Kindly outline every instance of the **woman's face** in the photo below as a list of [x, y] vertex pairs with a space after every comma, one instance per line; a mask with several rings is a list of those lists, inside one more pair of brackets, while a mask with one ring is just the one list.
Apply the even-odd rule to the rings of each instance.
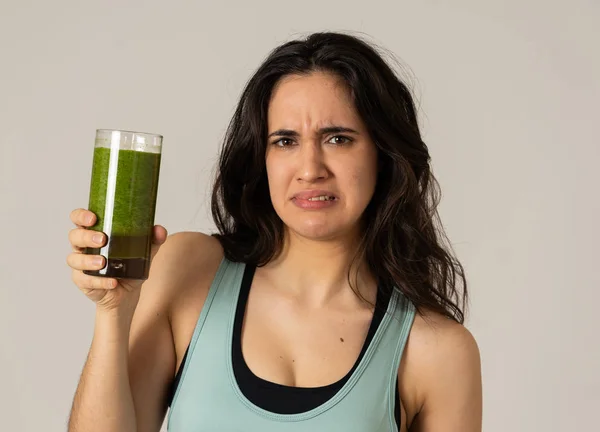
[[284, 77], [274, 89], [268, 111], [268, 138], [266, 156], [266, 166], [271, 199], [275, 210], [289, 230], [302, 237], [319, 240], [333, 239], [358, 234], [359, 221], [374, 192], [377, 174], [377, 150], [357, 112], [348, 90], [341, 79], [330, 73], [316, 72], [309, 75], [294, 75]]

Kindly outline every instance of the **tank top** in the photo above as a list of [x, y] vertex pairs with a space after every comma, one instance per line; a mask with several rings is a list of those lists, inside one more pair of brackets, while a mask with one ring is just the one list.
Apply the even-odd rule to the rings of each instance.
[[[367, 334], [359, 355], [350, 371], [345, 376], [334, 383], [318, 387], [296, 387], [278, 384], [263, 379], [257, 376], [251, 371], [246, 363], [242, 352], [241, 339], [243, 323], [247, 302], [256, 268], [256, 265], [245, 266], [236, 308], [232, 344], [232, 363], [234, 376], [242, 393], [252, 403], [262, 408], [275, 413], [286, 414], [300, 413], [318, 407], [336, 394], [350, 377], [360, 362], [387, 310], [392, 290], [382, 285], [378, 286], [375, 307]], [[173, 397], [181, 379], [181, 373], [185, 365], [189, 350], [189, 343], [170, 390], [168, 405], [171, 406]], [[394, 412], [396, 424], [400, 427], [400, 396], [397, 384], [395, 388], [396, 398]]]
[[295, 431], [329, 430], [358, 431], [398, 431], [395, 415], [396, 405], [397, 373], [401, 356], [415, 315], [414, 305], [395, 289], [391, 295], [386, 311], [372, 339], [336, 393], [318, 406], [303, 412], [283, 414], [267, 410], [252, 402], [240, 388], [233, 364], [236, 314], [238, 310], [240, 297], [244, 295], [242, 282], [248, 273], [246, 264], [231, 262], [224, 257], [220, 264], [197, 322], [180, 375], [180, 381], [176, 389], [168, 416], [168, 430], [172, 432], [193, 431]]

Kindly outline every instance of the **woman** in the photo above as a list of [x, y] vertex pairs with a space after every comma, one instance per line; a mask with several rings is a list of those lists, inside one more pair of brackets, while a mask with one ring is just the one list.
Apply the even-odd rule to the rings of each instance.
[[428, 150], [421, 138], [410, 92], [373, 48], [355, 37], [333, 33], [320, 33], [280, 46], [271, 53], [246, 86], [227, 133], [212, 197], [212, 211], [219, 233], [211, 236], [189, 232], [167, 236], [165, 228], [155, 226], [153, 259], [149, 279], [143, 283], [86, 276], [81, 270], [102, 268], [105, 259], [79, 253], [82, 247], [103, 245], [107, 238], [89, 230], [96, 216], [80, 208], [70, 217], [77, 226], [69, 236], [75, 251], [67, 258], [76, 284], [97, 305], [94, 338], [75, 398], [70, 421], [70, 431], [158, 431], [169, 406], [169, 430], [176, 431], [288, 431], [479, 431], [481, 427], [481, 383], [478, 345], [462, 324], [466, 292], [462, 267], [440, 240], [444, 238], [436, 213], [435, 181], [430, 171]]

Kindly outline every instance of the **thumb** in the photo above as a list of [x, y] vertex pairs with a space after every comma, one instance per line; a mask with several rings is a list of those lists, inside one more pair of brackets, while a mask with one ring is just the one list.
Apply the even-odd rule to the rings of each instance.
[[153, 245], [161, 246], [166, 240], [168, 235], [167, 231], [163, 226], [159, 225], [155, 225], [153, 229], [153, 241], [152, 239]]
[[153, 235], [151, 249], [151, 259], [153, 259], [161, 245], [166, 241], [168, 235], [167, 231], [164, 227], [160, 225], [153, 226]]

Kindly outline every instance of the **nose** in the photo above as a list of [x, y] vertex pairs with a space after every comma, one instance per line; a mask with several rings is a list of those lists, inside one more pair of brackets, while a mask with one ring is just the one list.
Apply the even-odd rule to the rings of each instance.
[[297, 180], [303, 182], [313, 182], [325, 179], [330, 175], [326, 167], [326, 166], [322, 147], [316, 142], [308, 142], [300, 146], [299, 159], [299, 163]]

